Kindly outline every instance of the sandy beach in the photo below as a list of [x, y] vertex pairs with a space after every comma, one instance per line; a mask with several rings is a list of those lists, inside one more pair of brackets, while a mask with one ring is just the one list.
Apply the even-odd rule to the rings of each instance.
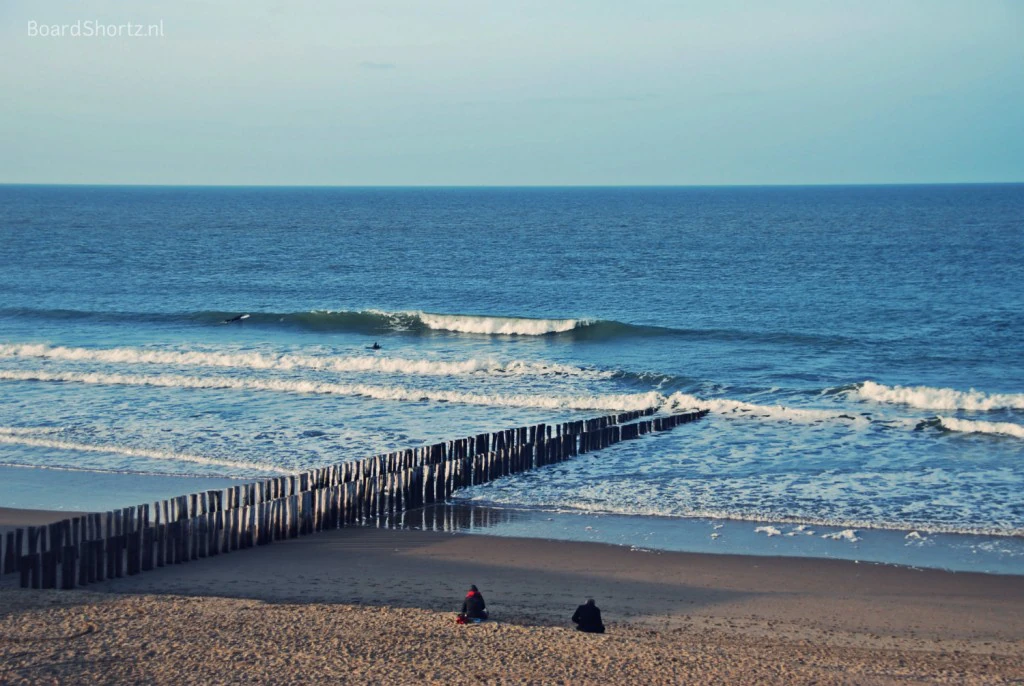
[[[1019, 683], [1024, 681], [1024, 577], [957, 574], [837, 561], [649, 552], [614, 546], [420, 531], [350, 528], [180, 565], [71, 592], [19, 590], [7, 576], [0, 591], [0, 683], [256, 682], [445, 683], [899, 683]], [[479, 585], [495, 621], [476, 626], [457, 626], [452, 619], [469, 584]], [[573, 632], [568, 617], [588, 596], [596, 599], [610, 631], [601, 637]]]

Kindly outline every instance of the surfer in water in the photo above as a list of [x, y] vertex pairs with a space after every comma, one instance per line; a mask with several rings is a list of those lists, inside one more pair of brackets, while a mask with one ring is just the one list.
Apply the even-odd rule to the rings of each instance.
[[375, 341], [372, 346], [369, 346], [368, 349], [375, 350], [379, 350], [383, 346], [381, 346]]
[[242, 321], [249, 318], [251, 314], [242, 314], [231, 318], [227, 319], [222, 322], [225, 323], [230, 323], [235, 322]]

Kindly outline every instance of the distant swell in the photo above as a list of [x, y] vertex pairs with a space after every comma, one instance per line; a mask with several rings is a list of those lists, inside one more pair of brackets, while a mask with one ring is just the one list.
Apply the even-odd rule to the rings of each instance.
[[419, 390], [398, 386], [376, 386], [361, 384], [340, 384], [293, 380], [266, 380], [166, 375], [149, 376], [141, 375], [90, 373], [65, 373], [1, 371], [0, 380], [21, 381], [65, 382], [103, 385], [122, 385], [184, 388], [271, 391], [304, 394], [318, 394], [365, 397], [390, 401], [423, 401], [448, 402], [471, 405], [584, 410], [637, 410], [661, 406], [666, 398], [657, 392], [634, 394], [559, 396], [542, 396], [522, 394], [478, 394], [453, 391]]
[[[826, 346], [830, 349], [852, 344], [842, 337], [800, 332], [772, 331], [751, 331], [727, 329], [691, 329], [626, 323], [613, 320], [575, 317], [537, 318], [494, 315], [431, 313], [420, 311], [386, 311], [376, 310], [346, 311], [319, 310], [306, 312], [210, 311], [175, 313], [140, 312], [95, 312], [68, 310], [40, 310], [24, 308], [0, 309], [0, 317], [29, 318], [44, 320], [87, 320], [133, 324], [148, 323], [161, 325], [224, 326], [283, 328], [321, 332], [347, 332], [371, 336], [399, 332], [424, 335], [446, 333], [479, 335], [528, 337], [551, 336], [567, 337], [577, 341], [601, 341], [631, 338], [667, 337], [740, 343], [753, 342], [773, 345]], [[230, 321], [243, 314], [249, 315], [244, 320]]]
[[615, 373], [584, 369], [568, 365], [536, 363], [516, 360], [501, 362], [490, 359], [473, 359], [452, 362], [423, 359], [394, 358], [378, 355], [338, 356], [272, 355], [257, 353], [232, 353], [197, 351], [181, 351], [128, 348], [97, 349], [57, 347], [40, 344], [0, 344], [0, 357], [32, 357], [76, 362], [81, 361], [115, 364], [150, 364], [252, 369], [285, 371], [300, 369], [336, 372], [368, 372], [415, 375], [448, 376], [479, 374], [514, 375], [557, 375], [607, 379]]
[[265, 465], [231, 461], [173, 452], [143, 449], [112, 445], [97, 445], [51, 439], [35, 438], [28, 435], [24, 429], [8, 429], [0, 428], [0, 444], [13, 444], [80, 452], [89, 452], [110, 453], [142, 458], [218, 466], [262, 472], [270, 472], [288, 474], [291, 470]]
[[974, 390], [962, 391], [946, 388], [891, 386], [882, 385], [872, 381], [865, 381], [853, 390], [859, 397], [876, 402], [894, 404], [902, 404], [921, 409], [954, 411], [952, 410], [986, 411], [1002, 409], [1024, 409], [1024, 394], [990, 394]]

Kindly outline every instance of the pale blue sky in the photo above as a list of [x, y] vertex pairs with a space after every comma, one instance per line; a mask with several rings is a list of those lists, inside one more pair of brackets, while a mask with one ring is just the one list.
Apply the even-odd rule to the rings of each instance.
[[[900, 183], [1024, 181], [1024, 0], [821, 0], [739, 1], [599, 0], [281, 0], [0, 0], [0, 183], [291, 184], [340, 185], [534, 185]], [[163, 24], [164, 37], [30, 37], [29, 26], [78, 22]]]

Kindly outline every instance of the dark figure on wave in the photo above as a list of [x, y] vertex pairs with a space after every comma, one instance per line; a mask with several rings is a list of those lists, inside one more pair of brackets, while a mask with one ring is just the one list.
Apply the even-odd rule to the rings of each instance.
[[579, 606], [572, 617], [572, 621], [577, 624], [577, 630], [592, 633], [605, 633], [605, 628], [602, 622], [600, 609], [596, 605], [594, 599], [588, 599], [585, 604]]
[[488, 618], [485, 601], [475, 585], [471, 585], [470, 589], [467, 594], [464, 600], [459, 618], [460, 623], [464, 623], [467, 621], [482, 621]]
[[375, 341], [372, 346], [368, 346], [367, 349], [375, 350], [379, 350], [383, 346], [381, 346]]
[[251, 314], [240, 314], [240, 315], [224, 320], [223, 323], [230, 323], [235, 322], [242, 321], [249, 318]]

